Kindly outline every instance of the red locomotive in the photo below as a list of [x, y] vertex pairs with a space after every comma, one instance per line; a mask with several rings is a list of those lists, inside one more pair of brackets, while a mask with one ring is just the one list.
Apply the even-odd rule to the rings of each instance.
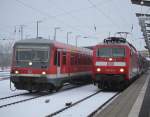
[[105, 38], [103, 43], [99, 44], [94, 47], [93, 58], [93, 77], [94, 83], [98, 85], [98, 87], [103, 89], [106, 88], [111, 88], [123, 89], [135, 76], [139, 75], [140, 71], [139, 64], [139, 60], [138, 53], [134, 46], [127, 42], [125, 38], [119, 37], [110, 37], [106, 39]]
[[36, 90], [36, 91], [47, 90], [52, 91], [50, 90], [56, 89], [56, 90], [63, 86], [64, 83], [69, 82], [73, 83], [76, 82], [87, 81], [89, 82], [91, 78], [92, 74], [92, 51], [88, 49], [82, 48], [77, 48], [73, 46], [46, 39], [29, 39], [27, 40], [22, 40], [15, 43], [13, 51], [13, 56], [11, 72], [11, 79], [10, 77], [11, 82], [13, 82], [16, 88], [19, 89], [31, 91]]

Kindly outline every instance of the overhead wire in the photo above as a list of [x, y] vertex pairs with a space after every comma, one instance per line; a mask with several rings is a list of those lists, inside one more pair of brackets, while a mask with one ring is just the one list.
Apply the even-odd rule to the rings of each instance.
[[68, 27], [73, 28], [71, 29], [80, 30], [76, 27], [72, 27], [74, 26], [67, 24], [63, 21], [59, 19], [56, 18], [56, 17], [49, 14], [43, 11], [33, 7], [32, 6], [25, 3], [20, 0], [14, 0], [16, 1], [22, 5], [33, 10], [34, 11], [40, 14], [49, 18], [53, 18], [54, 19], [60, 23], [61, 23], [67, 26]]
[[[66, 12], [66, 11], [62, 14], [53, 16], [47, 13], [32, 6], [23, 2], [20, 0], [14, 0], [21, 4], [25, 7], [29, 8], [36, 12], [41, 14], [42, 15], [46, 16], [45, 20], [48, 18], [48, 19], [51, 18], [55, 19], [57, 21], [62, 23], [68, 27], [69, 27], [74, 30], [79, 30], [77, 31], [83, 32], [83, 30], [80, 30], [82, 29], [78, 27], [78, 28], [71, 25], [67, 24], [63, 21], [57, 18], [58, 16], [62, 15], [66, 14], [64, 15], [68, 15], [72, 17], [74, 16], [72, 16], [73, 12], [72, 11], [70, 12]], [[81, 13], [81, 9], [77, 10], [74, 12], [79, 12], [80, 11]], [[88, 7], [85, 8], [85, 9], [94, 7], [92, 6]], [[103, 2], [103, 4], [106, 4], [108, 1], [107, 2]]]
[[118, 27], [120, 30], [120, 26], [118, 25], [119, 24], [114, 21], [113, 20], [109, 15], [105, 14], [105, 12], [94, 4], [94, 3], [89, 0], [86, 1], [90, 2], [88, 3], [92, 5], [94, 9], [98, 11], [98, 13], [99, 13], [105, 16], [107, 20], [109, 20], [113, 25]]
[[[123, 16], [119, 13], [117, 15], [119, 16], [123, 23], [126, 28], [127, 24], [129, 27], [130, 23], [129, 25], [127, 18]], [[117, 8], [116, 12], [118, 9], [121, 10], [124, 8], [120, 8], [122, 7], [118, 5], [118, 3], [120, 0], [119, 1], [115, 2], [117, 1], [112, 2], [116, 5], [112, 5], [116, 10]], [[122, 14], [124, 14], [123, 12]]]

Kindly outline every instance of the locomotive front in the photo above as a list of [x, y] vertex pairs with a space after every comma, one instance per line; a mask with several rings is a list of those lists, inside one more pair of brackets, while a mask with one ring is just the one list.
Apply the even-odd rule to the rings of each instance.
[[116, 86], [120, 86], [121, 83], [124, 83], [125, 79], [129, 78], [128, 77], [128, 71], [127, 67], [129, 62], [128, 60], [129, 52], [126, 45], [119, 42], [115, 43], [117, 42], [111, 42], [100, 44], [96, 46], [95, 46], [93, 58], [93, 74], [94, 72], [93, 78], [95, 83], [98, 84], [98, 87], [103, 89], [103, 88], [107, 87], [108, 88], [112, 88]]
[[40, 43], [31, 43], [33, 42], [28, 43], [23, 41], [22, 43], [22, 41], [17, 43], [14, 46], [13, 59], [11, 73], [11, 80], [14, 84], [17, 89], [23, 89], [31, 91], [34, 90], [42, 90], [42, 86], [43, 88], [43, 90], [46, 86], [47, 78], [48, 67], [50, 66], [50, 47], [48, 44]]

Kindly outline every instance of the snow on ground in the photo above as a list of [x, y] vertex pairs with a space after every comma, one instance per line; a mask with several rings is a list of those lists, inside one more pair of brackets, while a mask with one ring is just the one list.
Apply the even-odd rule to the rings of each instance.
[[103, 92], [101, 93], [100, 93], [88, 99], [81, 103], [76, 105], [77, 106], [74, 106], [69, 109], [68, 109], [61, 113], [55, 116], [58, 117], [86, 117], [98, 108], [108, 100], [116, 94], [117, 93], [113, 93]]
[[0, 71], [0, 80], [2, 80], [7, 79], [10, 75], [10, 71]]
[[[73, 103], [85, 97], [94, 93], [98, 90], [97, 87], [96, 87], [92, 85], [88, 85], [86, 86], [85, 86], [62, 92], [54, 93], [56, 94], [51, 94], [48, 96], [46, 96], [29, 101], [22, 103], [13, 105], [8, 107], [2, 108], [0, 110], [1, 115], [4, 117], [23, 117], [42, 117], [50, 114], [60, 109], [65, 107], [65, 103], [67, 102], [71, 102]], [[46, 100], [49, 100], [49, 103], [46, 103]]]
[[[0, 81], [0, 98], [9, 96], [23, 93], [26, 93], [28, 91], [18, 90], [14, 91], [14, 92], [10, 90], [10, 81], [8, 80], [2, 80], [4, 81]], [[12, 83], [12, 88], [15, 89], [15, 88]]]
[[[93, 85], [87, 85], [85, 86], [79, 87], [77, 88], [64, 91], [55, 93], [54, 94], [50, 94], [47, 96], [45, 96], [28, 101], [21, 103], [17, 104], [2, 108], [0, 108], [0, 113], [2, 117], [43, 117], [52, 113], [62, 108], [66, 107], [66, 102], [71, 102], [73, 103], [86, 97], [98, 91], [98, 88]], [[68, 117], [73, 116], [77, 117], [79, 116], [83, 117], [90, 113], [90, 112], [94, 110], [114, 95], [116, 94], [114, 93], [108, 93], [103, 92], [101, 93], [94, 96], [96, 97], [88, 99], [80, 104], [77, 105], [70, 110], [67, 110], [63, 113], [57, 116], [64, 116], [62, 117], [70, 116]], [[9, 80], [3, 80], [5, 81], [0, 81], [0, 98], [12, 95], [14, 95], [27, 92], [28, 91], [17, 90], [13, 92], [9, 90]], [[20, 96], [16, 97], [14, 98], [20, 100]], [[8, 100], [12, 100], [11, 98]], [[79, 113], [79, 111], [81, 112], [83, 113]], [[48, 100], [49, 102], [46, 101]]]

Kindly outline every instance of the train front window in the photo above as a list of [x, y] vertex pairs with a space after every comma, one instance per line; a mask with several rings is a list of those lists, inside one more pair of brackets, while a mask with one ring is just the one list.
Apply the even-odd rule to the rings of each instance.
[[125, 48], [112, 48], [112, 56], [115, 57], [125, 57]]
[[110, 57], [111, 55], [111, 48], [100, 48], [98, 49], [97, 50], [97, 56], [100, 57]]
[[31, 67], [35, 67], [37, 68], [42, 67], [47, 68], [49, 60], [49, 51], [50, 51], [48, 46], [44, 47], [46, 46], [31, 46], [33, 47], [29, 46], [20, 46], [16, 47], [16, 62], [17, 66], [26, 67], [27, 67], [30, 65], [27, 63], [31, 62], [33, 63]]
[[125, 57], [125, 48], [118, 48], [120, 47], [113, 48], [106, 47], [102, 48], [98, 48], [96, 54], [97, 52], [97, 57]]

